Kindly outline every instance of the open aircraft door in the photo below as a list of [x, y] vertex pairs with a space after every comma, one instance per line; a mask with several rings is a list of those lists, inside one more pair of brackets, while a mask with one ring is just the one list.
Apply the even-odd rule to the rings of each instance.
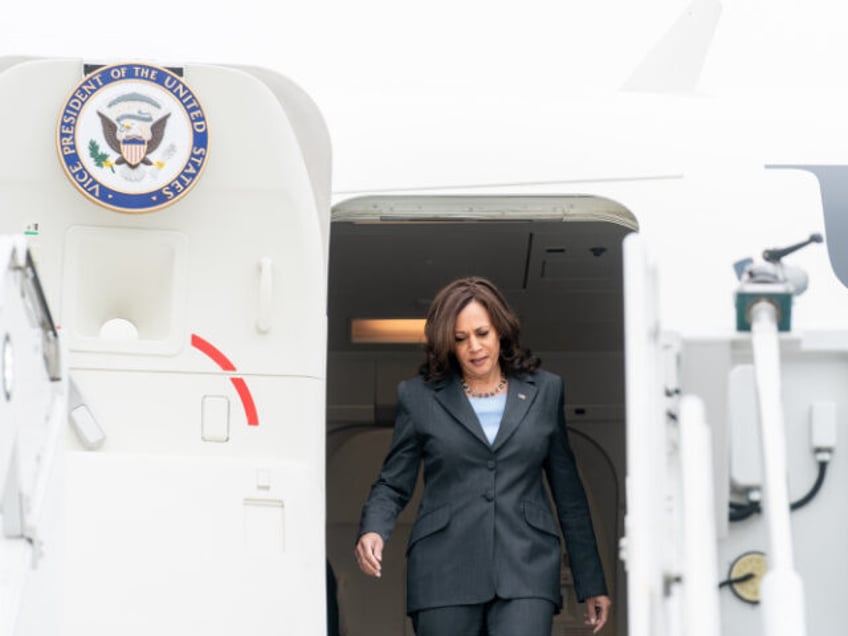
[[[0, 155], [0, 234], [26, 234], [49, 304], [68, 349], [70, 425], [64, 480], [64, 541], [45, 542], [42, 562], [62, 565], [54, 584], [62, 605], [42, 608], [60, 617], [61, 634], [323, 634], [325, 629], [324, 483], [326, 316], [326, 262], [330, 161], [328, 134], [315, 104], [289, 81], [266, 70], [194, 64], [169, 69], [136, 62], [88, 65], [78, 59], [0, 59], [0, 135], [9, 151]], [[37, 633], [20, 624], [14, 634]]]
[[697, 635], [717, 636], [719, 632], [715, 524], [713, 512], [712, 447], [701, 400], [694, 396], [680, 396], [678, 372], [680, 346], [678, 338], [662, 331], [659, 312], [657, 271], [650, 259], [644, 236], [633, 232], [623, 242], [627, 464], [625, 535], [621, 545], [628, 581], [628, 635], [635, 636]]

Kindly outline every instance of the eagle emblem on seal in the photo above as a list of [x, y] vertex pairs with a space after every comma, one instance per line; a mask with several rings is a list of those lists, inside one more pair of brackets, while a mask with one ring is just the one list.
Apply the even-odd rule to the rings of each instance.
[[165, 135], [165, 131], [170, 112], [156, 119], [162, 107], [156, 100], [139, 93], [129, 93], [112, 100], [108, 105], [105, 113], [98, 110], [97, 114], [100, 118], [104, 139], [112, 150], [121, 156], [115, 161], [116, 165], [125, 164], [134, 171], [139, 165], [153, 165], [147, 155], [157, 150]]

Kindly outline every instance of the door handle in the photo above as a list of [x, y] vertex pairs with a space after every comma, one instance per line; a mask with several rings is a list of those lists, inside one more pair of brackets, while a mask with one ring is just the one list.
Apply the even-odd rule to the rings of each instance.
[[259, 270], [259, 289], [258, 312], [256, 322], [256, 328], [261, 333], [267, 333], [271, 330], [272, 309], [273, 289], [272, 262], [269, 257], [264, 257], [259, 260], [258, 266]]

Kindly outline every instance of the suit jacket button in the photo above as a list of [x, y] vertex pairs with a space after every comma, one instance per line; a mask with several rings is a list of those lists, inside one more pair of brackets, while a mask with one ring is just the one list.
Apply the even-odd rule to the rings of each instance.
[[490, 470], [494, 470], [496, 465], [496, 462], [492, 460], [489, 460], [487, 463], [487, 468]]
[[484, 497], [486, 500], [490, 502], [494, 500], [494, 495], [493, 491], [490, 490], [485, 492]]

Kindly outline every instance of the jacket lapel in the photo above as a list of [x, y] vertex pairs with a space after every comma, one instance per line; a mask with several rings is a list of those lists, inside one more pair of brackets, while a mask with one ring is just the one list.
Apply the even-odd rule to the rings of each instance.
[[488, 447], [490, 446], [477, 417], [461, 386], [459, 379], [456, 375], [452, 375], [435, 388], [435, 396], [445, 409], [478, 439]]
[[536, 396], [537, 391], [532, 375], [522, 379], [512, 376], [509, 381], [506, 405], [497, 435], [492, 445], [492, 449], [496, 451], [504, 444], [515, 431], [527, 413]]

